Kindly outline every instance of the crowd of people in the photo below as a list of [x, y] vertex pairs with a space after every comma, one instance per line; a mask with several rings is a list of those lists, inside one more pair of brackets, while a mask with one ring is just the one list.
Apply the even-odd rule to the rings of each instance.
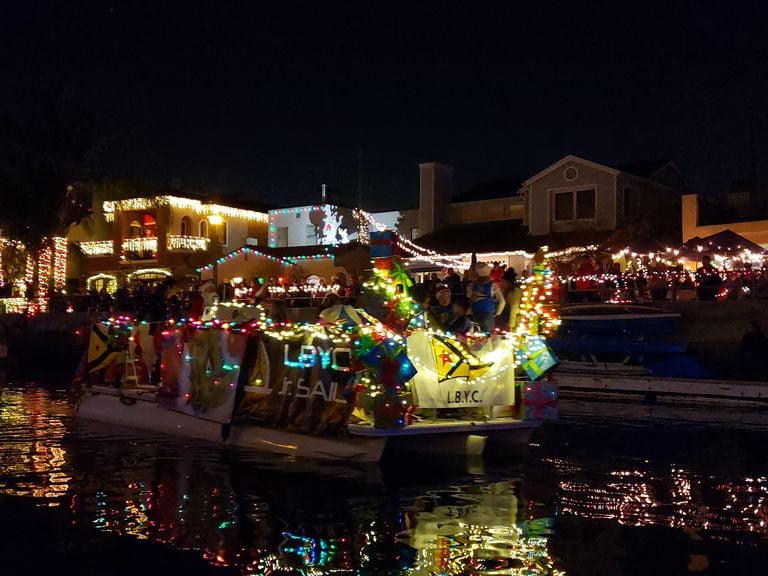
[[611, 301], [634, 302], [659, 302], [682, 299], [697, 299], [703, 301], [768, 298], [768, 268], [754, 269], [748, 261], [741, 268], [733, 270], [715, 268], [709, 255], [704, 255], [698, 268], [693, 272], [684, 269], [682, 265], [668, 266], [661, 260], [651, 261], [645, 266], [622, 270], [619, 262], [612, 262], [606, 270], [599, 260], [588, 254], [583, 254], [578, 262], [560, 275], [567, 277], [567, 289], [563, 299], [569, 302], [602, 302]]

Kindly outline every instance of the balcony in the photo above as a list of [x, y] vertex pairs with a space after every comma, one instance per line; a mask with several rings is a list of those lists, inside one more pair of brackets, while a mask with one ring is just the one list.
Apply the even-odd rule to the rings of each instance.
[[114, 244], [112, 240], [102, 240], [100, 241], [84, 241], [78, 242], [78, 246], [83, 254], [89, 257], [93, 257], [110, 256], [114, 254]]
[[127, 260], [136, 261], [136, 260], [145, 261], [153, 261], [157, 259], [158, 240], [157, 237], [139, 237], [135, 238], [130, 238], [122, 240], [122, 249]]
[[173, 235], [168, 235], [168, 249], [174, 251], [200, 252], [208, 249], [210, 243], [210, 239], [206, 237]]

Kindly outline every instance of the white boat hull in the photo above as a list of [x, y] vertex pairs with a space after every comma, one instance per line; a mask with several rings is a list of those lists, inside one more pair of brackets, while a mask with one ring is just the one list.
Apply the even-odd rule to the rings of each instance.
[[488, 421], [437, 421], [420, 423], [396, 430], [383, 430], [361, 425], [349, 425], [349, 432], [330, 438], [306, 435], [283, 430], [239, 423], [233, 424], [226, 439], [222, 438], [223, 424], [165, 408], [157, 403], [153, 391], [128, 390], [120, 391], [114, 388], [94, 386], [85, 392], [78, 405], [76, 417], [122, 426], [206, 441], [292, 457], [367, 462], [379, 461], [387, 444], [394, 450], [477, 455], [482, 453], [487, 441], [507, 445], [527, 445], [533, 432], [542, 423], [537, 420], [517, 420], [510, 418], [501, 418]]

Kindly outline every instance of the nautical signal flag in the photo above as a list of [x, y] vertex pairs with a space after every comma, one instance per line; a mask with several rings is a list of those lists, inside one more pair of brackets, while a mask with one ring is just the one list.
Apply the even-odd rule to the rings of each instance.
[[87, 372], [90, 373], [101, 369], [111, 364], [116, 360], [118, 353], [116, 345], [117, 338], [115, 333], [104, 326], [99, 324], [93, 324], [91, 329], [88, 352], [87, 365]]
[[430, 337], [435, 358], [435, 368], [441, 381], [453, 378], [465, 377], [470, 380], [482, 376], [489, 369], [491, 365], [483, 362], [468, 350], [464, 349], [459, 341], [449, 338], [432, 334]]

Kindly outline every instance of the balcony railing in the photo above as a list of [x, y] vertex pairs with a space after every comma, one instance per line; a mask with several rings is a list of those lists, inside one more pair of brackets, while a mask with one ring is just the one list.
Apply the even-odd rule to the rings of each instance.
[[172, 235], [168, 235], [168, 249], [171, 250], [196, 251], [206, 251], [210, 243], [210, 239], [206, 237]]
[[158, 246], [158, 241], [157, 237], [142, 237], [138, 238], [134, 238], [124, 239], [122, 242], [122, 249], [127, 252], [146, 253], [153, 253], [157, 252]]
[[103, 256], [108, 256], [114, 254], [114, 244], [112, 240], [104, 240], [100, 241], [82, 241], [77, 243], [81, 251], [86, 255], [90, 257]]

